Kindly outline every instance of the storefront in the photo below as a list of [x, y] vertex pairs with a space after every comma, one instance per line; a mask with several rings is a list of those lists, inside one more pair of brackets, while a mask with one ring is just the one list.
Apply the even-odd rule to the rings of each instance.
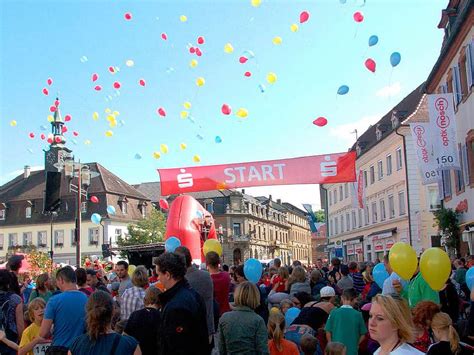
[[368, 257], [373, 261], [377, 260], [382, 261], [385, 254], [387, 254], [391, 247], [395, 244], [396, 240], [396, 236], [397, 228], [391, 228], [393, 229], [383, 230], [369, 234], [367, 237], [368, 241], [368, 245], [367, 249], [372, 251], [372, 253], [368, 253]]
[[363, 261], [363, 246], [362, 242], [363, 240], [363, 236], [358, 236], [345, 241], [344, 242], [344, 247], [345, 251], [346, 261]]

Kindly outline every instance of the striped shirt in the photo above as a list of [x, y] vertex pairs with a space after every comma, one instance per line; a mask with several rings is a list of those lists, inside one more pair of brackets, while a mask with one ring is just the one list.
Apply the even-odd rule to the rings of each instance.
[[145, 291], [142, 287], [133, 286], [133, 287], [126, 289], [123, 294], [121, 299], [120, 308], [121, 316], [121, 320], [127, 320], [130, 316], [132, 312], [136, 311], [144, 308], [144, 303]]

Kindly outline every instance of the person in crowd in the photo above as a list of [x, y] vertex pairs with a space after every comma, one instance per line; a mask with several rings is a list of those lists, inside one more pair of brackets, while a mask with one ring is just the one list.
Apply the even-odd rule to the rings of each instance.
[[317, 306], [324, 309], [328, 313], [334, 308], [336, 300], [336, 294], [335, 289], [330, 286], [326, 286], [321, 289], [319, 303], [318, 301]]
[[432, 301], [422, 301], [417, 304], [412, 310], [413, 322], [415, 326], [415, 340], [412, 345], [419, 350], [426, 353], [429, 346], [433, 343], [433, 339], [430, 333], [430, 328], [432, 320], [435, 314], [440, 313], [440, 307]]
[[292, 296], [298, 292], [306, 292], [307, 294], [311, 294], [311, 289], [309, 283], [306, 278], [306, 273], [305, 269], [301, 266], [295, 266], [292, 272], [288, 282], [288, 286], [290, 291], [290, 296]]
[[82, 292], [88, 297], [92, 294], [93, 290], [90, 286], [87, 285], [87, 274], [85, 269], [83, 268], [78, 268], [75, 270], [76, 276], [76, 283], [79, 291]]
[[[379, 344], [370, 337], [370, 332], [366, 332], [364, 339], [359, 345], [359, 355], [371, 355], [379, 348]], [[370, 303], [365, 303], [361, 308], [361, 313], [367, 328], [368, 328], [369, 315], [372, 304]]]
[[33, 281], [33, 280], [30, 275], [29, 272], [25, 272], [22, 276], [22, 283], [23, 287], [22, 292], [22, 298], [25, 305], [27, 305], [29, 301], [30, 297], [31, 294], [34, 288]]
[[93, 291], [100, 290], [109, 293], [109, 291], [106, 286], [99, 278], [99, 274], [96, 270], [92, 269], [86, 269], [87, 279], [87, 285], [92, 288]]
[[301, 338], [301, 350], [302, 354], [307, 355], [319, 355], [322, 353], [319, 351], [318, 344], [318, 340], [313, 336], [309, 334], [304, 334]]
[[392, 284], [396, 292], [400, 294], [403, 298], [407, 299], [410, 307], [411, 308], [415, 307], [418, 303], [422, 301], [427, 300], [431, 301], [437, 304], [440, 304], [439, 292], [433, 290], [424, 279], [418, 267], [415, 274], [410, 281], [406, 287], [403, 280], [394, 280]]
[[19, 271], [22, 265], [22, 262], [24, 258], [24, 255], [12, 255], [8, 260], [5, 268], [11, 272], [11, 278], [10, 291], [17, 294], [17, 295], [21, 296], [22, 293], [25, 287], [25, 285], [20, 286], [19, 281]]
[[158, 354], [174, 354], [178, 355], [193, 354], [199, 355], [204, 354], [209, 354], [208, 332], [206, 312], [206, 308], [204, 302], [197, 292], [191, 288], [188, 282], [185, 278], [186, 270], [186, 266], [183, 258], [178, 254], [166, 252], [159, 256], [156, 260], [156, 267], [157, 273], [166, 290], [160, 296], [160, 301], [162, 306], [161, 319], [162, 319], [159, 336], [160, 342], [158, 350]]
[[284, 339], [285, 319], [281, 312], [277, 312], [270, 315], [268, 323], [268, 332], [269, 338], [268, 345], [269, 351], [271, 355], [278, 355], [282, 354], [289, 355], [299, 355], [298, 347], [292, 342]]
[[273, 276], [271, 280], [272, 290], [275, 292], [284, 292], [287, 290], [289, 275], [288, 268], [284, 267], [279, 267], [276, 275]]
[[383, 282], [382, 293], [384, 295], [388, 295], [393, 294], [398, 292], [398, 294], [400, 290], [397, 291], [396, 287], [404, 288], [406, 285], [406, 281], [402, 280], [392, 269], [390, 265], [389, 259], [389, 255], [385, 253], [384, 258], [384, 263], [387, 273], [388, 271], [389, 277]]
[[297, 293], [292, 296], [294, 297], [291, 297], [291, 301], [293, 302], [294, 306], [301, 309], [302, 308], [308, 303], [314, 301], [313, 297], [308, 293], [306, 292], [297, 292]]
[[461, 287], [461, 288], [464, 292], [465, 287], [463, 286], [466, 285], [466, 274], [468, 269], [466, 267], [464, 258], [459, 258], [461, 259], [456, 259], [453, 264], [455, 268], [454, 279]]
[[34, 299], [39, 297], [41, 298], [47, 303], [49, 299], [52, 295], [52, 292], [49, 290], [50, 278], [48, 273], [43, 273], [38, 276], [36, 282], [36, 288], [32, 291], [30, 295], [29, 302], [30, 302]]
[[122, 260], [118, 262], [117, 261], [115, 270], [120, 282], [120, 287], [119, 285], [118, 293], [119, 299], [121, 298], [126, 289], [133, 287], [130, 277], [128, 273], [129, 264], [125, 261]]
[[95, 291], [89, 298], [86, 305], [86, 317], [87, 333], [79, 336], [72, 342], [68, 355], [92, 355], [115, 354], [127, 354], [140, 355], [141, 351], [137, 341], [133, 337], [121, 335], [116, 333], [112, 330], [111, 323], [113, 308], [113, 301], [111, 297], [108, 293], [101, 291]]
[[327, 274], [329, 271], [329, 269], [323, 264], [323, 260], [320, 258], [318, 258], [317, 261], [316, 265], [317, 269], [321, 272], [322, 278], [325, 279]]
[[341, 289], [342, 292], [347, 289], [352, 289], [353, 287], [353, 281], [349, 275], [350, 274], [348, 266], [343, 264], [340, 268], [341, 276], [340, 280], [337, 283], [338, 288]]
[[[339, 258], [335, 257], [331, 259], [330, 271], [329, 271], [328, 275], [332, 276], [334, 280], [336, 280], [340, 279], [340, 271], [341, 261]], [[339, 275], [339, 276], [337, 275], [338, 273]]]
[[357, 262], [353, 261], [354, 262], [350, 262], [348, 266], [351, 279], [352, 279], [354, 288], [357, 292], [359, 295], [364, 290], [365, 284], [364, 279], [362, 274], [359, 270], [359, 266], [358, 266]]
[[144, 308], [145, 287], [148, 285], [148, 276], [146, 268], [143, 266], [137, 266], [133, 273], [131, 281], [133, 286], [125, 290], [121, 298], [120, 310], [121, 320], [127, 320], [131, 314], [133, 312]]
[[324, 354], [327, 355], [346, 355], [347, 351], [347, 349], [345, 345], [341, 343], [337, 342], [331, 342], [327, 344]]
[[14, 276], [12, 272], [2, 269], [0, 272], [0, 313], [1, 322], [5, 335], [4, 340], [0, 345], [0, 354], [16, 354], [16, 350], [7, 345], [11, 342], [17, 344], [21, 336], [24, 329], [24, 325], [23, 306], [21, 297], [16, 293], [11, 290]]
[[87, 296], [83, 293], [77, 290], [76, 281], [76, 275], [71, 266], [66, 266], [59, 269], [56, 274], [56, 281], [61, 293], [50, 298], [46, 306], [39, 336], [44, 340], [48, 338], [52, 328], [53, 329], [52, 344], [52, 349], [59, 354], [66, 354], [74, 339], [78, 336], [84, 333], [85, 325], [85, 305], [87, 302]]
[[327, 285], [320, 270], [316, 269], [315, 269], [311, 271], [310, 277], [311, 295], [317, 299], [319, 299], [321, 289]]
[[143, 355], [152, 355], [156, 354], [158, 332], [161, 323], [160, 310], [159, 312], [160, 305], [159, 296], [162, 292], [160, 290], [154, 287], [149, 287], [145, 293], [144, 302], [145, 308], [133, 312], [130, 316], [125, 326], [124, 333], [133, 337], [139, 342], [140, 348]]
[[344, 289], [342, 296], [342, 305], [339, 309], [334, 309], [330, 314], [325, 327], [327, 339], [328, 342], [335, 341], [343, 343], [347, 348], [347, 355], [357, 355], [359, 344], [363, 339], [367, 331], [366, 325], [360, 312], [356, 311], [353, 307], [355, 304], [357, 296], [357, 292], [353, 289]]
[[226, 272], [219, 270], [220, 259], [219, 255], [215, 252], [210, 251], [206, 256], [206, 265], [212, 279], [214, 290], [214, 298], [219, 306], [219, 316], [226, 312], [230, 311], [229, 297], [230, 287], [231, 280], [229, 274]]
[[423, 353], [408, 344], [414, 341], [414, 336], [415, 328], [411, 316], [410, 310], [406, 301], [399, 297], [388, 296], [384, 295], [376, 295], [373, 299], [370, 311], [369, 330], [371, 338], [379, 343], [380, 347], [375, 351], [374, 355], [422, 355]]
[[277, 269], [279, 269], [280, 268], [282, 263], [280, 258], [275, 258], [273, 261], [273, 266]]
[[433, 331], [437, 343], [431, 345], [428, 350], [427, 355], [463, 355], [472, 354], [472, 351], [460, 344], [459, 336], [453, 325], [451, 318], [447, 313], [441, 312], [435, 314], [431, 323], [431, 327]]
[[[190, 285], [202, 298], [206, 306], [207, 322], [208, 334], [211, 339], [215, 331], [214, 322], [214, 284], [209, 272], [200, 270], [192, 266], [192, 257], [190, 251], [187, 247], [181, 246], [175, 249], [175, 253], [184, 257], [187, 269], [185, 277]], [[227, 304], [228, 302], [228, 293], [227, 295]]]
[[43, 318], [46, 303], [42, 298], [38, 297], [31, 300], [28, 305], [28, 316], [31, 322], [32, 322], [23, 332], [19, 346], [18, 353], [20, 355], [33, 355], [32, 351], [35, 346], [42, 341], [39, 337], [40, 329]]
[[281, 301], [279, 307], [280, 312], [284, 315], [286, 314], [287, 310], [295, 306], [293, 302], [289, 299], [285, 299]]
[[445, 285], [443, 289], [439, 291], [439, 295], [441, 306], [441, 311], [449, 314], [454, 324], [458, 321], [459, 317], [460, 309], [460, 303], [461, 301], [459, 296], [453, 283], [450, 278], [448, 278]]
[[374, 281], [372, 274], [373, 268], [374, 268], [374, 264], [372, 262], [368, 262], [365, 264], [365, 268], [363, 272], [362, 271], [363, 278], [365, 283], [370, 283]]
[[315, 302], [311, 302], [301, 309], [301, 311], [286, 331], [285, 336], [288, 340], [291, 340], [301, 348], [301, 334], [309, 334], [316, 337], [320, 348], [324, 351], [327, 341], [324, 329], [326, 323], [330, 312], [322, 308]]
[[219, 321], [218, 329], [219, 339], [218, 344], [220, 355], [255, 354], [269, 354], [267, 339], [267, 332], [264, 319], [253, 311], [260, 305], [260, 294], [258, 288], [252, 283], [246, 281], [239, 284], [236, 289], [234, 295], [234, 307], [232, 311], [223, 314]]

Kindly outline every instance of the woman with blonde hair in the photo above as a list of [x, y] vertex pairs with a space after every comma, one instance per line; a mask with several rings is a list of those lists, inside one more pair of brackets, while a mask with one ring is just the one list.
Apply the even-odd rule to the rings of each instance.
[[134, 311], [142, 309], [145, 307], [144, 302], [145, 292], [145, 288], [148, 284], [148, 274], [146, 268], [143, 266], [137, 266], [134, 271], [132, 275], [132, 287], [125, 290], [122, 296], [120, 306], [121, 316], [121, 320], [127, 320]]
[[35, 290], [32, 291], [29, 298], [29, 302], [30, 302], [34, 299], [39, 297], [42, 298], [46, 303], [52, 295], [52, 293], [49, 289], [50, 278], [48, 273], [43, 273], [38, 276], [36, 282], [36, 286]]
[[269, 339], [268, 344], [269, 350], [271, 355], [299, 355], [299, 351], [297, 346], [292, 342], [284, 339], [285, 319], [281, 311], [270, 315], [268, 323], [268, 332], [270, 340]]
[[410, 354], [419, 355], [424, 354], [408, 344], [414, 341], [415, 328], [408, 305], [403, 299], [398, 297], [385, 295], [378, 295], [373, 298], [370, 311], [369, 326], [370, 337], [379, 343], [380, 347], [375, 351], [374, 355], [406, 355]]
[[460, 339], [458, 334], [454, 328], [450, 317], [447, 313], [441, 312], [434, 315], [431, 325], [435, 338], [438, 342], [430, 346], [427, 353], [429, 355], [463, 355], [472, 354], [472, 352], [465, 348], [460, 343]]
[[240, 282], [234, 293], [234, 305], [232, 311], [224, 313], [220, 318], [218, 327], [219, 331], [219, 352], [221, 355], [254, 354], [269, 354], [267, 340], [267, 332], [264, 319], [255, 313], [255, 309], [260, 305], [260, 294], [256, 286], [248, 281]]

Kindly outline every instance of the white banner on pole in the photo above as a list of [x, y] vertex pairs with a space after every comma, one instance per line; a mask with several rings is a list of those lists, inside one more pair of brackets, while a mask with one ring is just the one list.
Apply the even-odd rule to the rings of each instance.
[[430, 123], [430, 129], [427, 136], [432, 135], [434, 150], [434, 159], [438, 170], [460, 169], [460, 163], [457, 149], [456, 128], [456, 124], [454, 110], [453, 93], [445, 93], [443, 94], [436, 94], [428, 95], [428, 107]]
[[430, 123], [426, 122], [416, 122], [414, 123], [410, 123], [410, 128], [413, 138], [414, 149], [415, 149], [418, 159], [423, 185], [435, 183], [441, 178], [441, 172], [438, 168], [438, 164], [435, 160], [434, 153], [434, 140], [430, 128]]

